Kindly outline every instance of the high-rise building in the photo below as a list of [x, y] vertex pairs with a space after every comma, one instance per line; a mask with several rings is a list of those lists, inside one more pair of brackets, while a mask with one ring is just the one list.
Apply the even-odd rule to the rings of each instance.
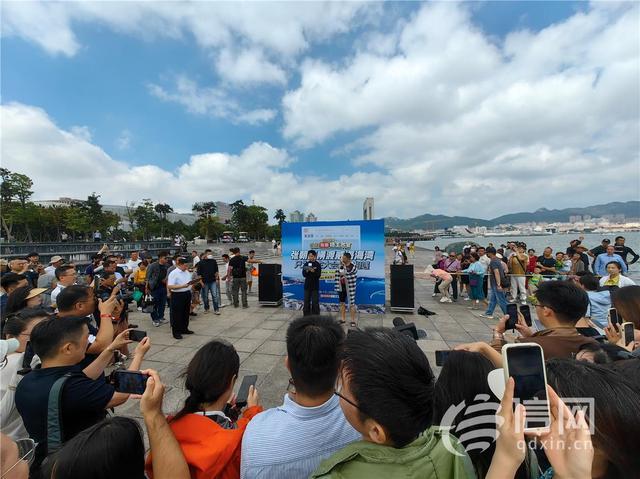
[[224, 224], [231, 221], [232, 216], [232, 212], [229, 204], [219, 201], [215, 202], [216, 208], [216, 215], [219, 219], [220, 222]]
[[363, 205], [363, 219], [366, 220], [370, 220], [374, 219], [374, 198], [370, 197], [367, 197]]
[[304, 214], [301, 212], [297, 210], [294, 211], [289, 214], [290, 218], [290, 222], [293, 223], [300, 222], [304, 222]]
[[315, 222], [317, 221], [317, 217], [311, 212], [306, 216], [306, 222]]

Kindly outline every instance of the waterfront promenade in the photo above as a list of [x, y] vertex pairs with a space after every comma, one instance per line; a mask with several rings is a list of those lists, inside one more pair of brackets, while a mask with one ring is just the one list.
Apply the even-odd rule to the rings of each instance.
[[[249, 296], [249, 309], [223, 307], [221, 316], [200, 312], [191, 320], [190, 329], [196, 333], [181, 340], [172, 339], [168, 323], [156, 329], [152, 326], [148, 315], [137, 312], [130, 313], [130, 321], [149, 334], [152, 346], [143, 363], [143, 367], [156, 369], [167, 386], [163, 408], [166, 414], [176, 413], [187, 394], [183, 391], [184, 381], [181, 375], [199, 347], [214, 338], [222, 338], [234, 344], [240, 357], [240, 377], [249, 374], [258, 374], [257, 386], [264, 408], [280, 405], [290, 377], [284, 365], [286, 350], [285, 338], [288, 324], [303, 312], [270, 307], [260, 307], [257, 302], [257, 283], [254, 282], [254, 293]], [[432, 297], [433, 281], [415, 279], [416, 308], [421, 305], [438, 314], [427, 317], [415, 314], [397, 314], [389, 311], [383, 315], [359, 315], [359, 327], [392, 327], [392, 318], [399, 316], [428, 332], [428, 339], [417, 341], [437, 374], [438, 369], [435, 365], [434, 351], [452, 348], [457, 344], [473, 341], [488, 341], [491, 337], [491, 330], [495, 322], [475, 316], [467, 307], [469, 302], [461, 300], [457, 303], [442, 304]], [[117, 414], [141, 418], [138, 401], [133, 400], [116, 409]], [[417, 249], [415, 258], [409, 260], [420, 270], [430, 262], [432, 253]], [[243, 252], [254, 246], [259, 256], [270, 262], [280, 262], [280, 257], [271, 257], [266, 245], [253, 245], [242, 245]], [[391, 247], [386, 249], [387, 264], [392, 260]], [[389, 296], [387, 283], [387, 302]]]

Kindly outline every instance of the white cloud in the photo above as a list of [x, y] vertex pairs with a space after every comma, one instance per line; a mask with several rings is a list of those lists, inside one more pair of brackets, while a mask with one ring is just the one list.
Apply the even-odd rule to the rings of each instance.
[[406, 216], [407, 212], [461, 213], [489, 217], [519, 209], [533, 209], [543, 206], [569, 206], [586, 202], [577, 200], [586, 190], [591, 192], [590, 202], [625, 200], [638, 196], [636, 175], [636, 196], [629, 196], [635, 180], [628, 163], [612, 162], [610, 158], [587, 154], [569, 147], [554, 149], [538, 144], [527, 147], [514, 147], [469, 167], [463, 172], [456, 170], [446, 152], [435, 162], [399, 162], [389, 171], [357, 172], [334, 179], [296, 174], [296, 160], [288, 152], [263, 142], [254, 142], [238, 154], [216, 152], [193, 155], [171, 172], [154, 165], [131, 166], [115, 159], [85, 138], [59, 128], [43, 109], [21, 104], [1, 105], [0, 116], [3, 126], [3, 140], [0, 151], [5, 168], [26, 174], [33, 179], [37, 199], [50, 199], [69, 195], [71, 184], [74, 196], [82, 198], [94, 191], [102, 195], [103, 203], [116, 204], [148, 198], [172, 204], [177, 210], [188, 211], [194, 201], [213, 200], [233, 201], [239, 198], [266, 206], [272, 212], [276, 209], [312, 211], [322, 219], [360, 218], [363, 198], [374, 195], [379, 215]]
[[125, 129], [120, 132], [120, 134], [116, 140], [116, 145], [117, 149], [122, 150], [126, 150], [130, 148], [132, 139], [132, 133], [127, 129]]
[[226, 81], [233, 84], [248, 85], [259, 83], [266, 83], [280, 85], [286, 84], [287, 78], [286, 72], [276, 64], [269, 61], [261, 50], [255, 49], [244, 50], [238, 52], [229, 48], [225, 48], [221, 50], [216, 62], [216, 69], [221, 77]]
[[165, 101], [177, 103], [185, 107], [190, 113], [227, 119], [233, 123], [240, 123], [257, 124], [269, 121], [275, 117], [277, 111], [268, 109], [262, 109], [248, 110], [244, 109], [222, 89], [210, 87], [206, 88], [200, 87], [192, 80], [182, 75], [176, 78], [174, 91], [170, 91], [156, 84], [149, 84], [148, 88], [152, 95]]
[[92, 134], [88, 126], [72, 126], [70, 130], [71, 133], [75, 136], [83, 139], [88, 142], [92, 141]]

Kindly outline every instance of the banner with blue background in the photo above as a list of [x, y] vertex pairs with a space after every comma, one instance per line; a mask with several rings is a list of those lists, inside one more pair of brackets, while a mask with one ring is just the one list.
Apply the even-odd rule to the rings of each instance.
[[338, 221], [334, 222], [282, 223], [282, 262], [284, 307], [295, 309], [302, 309], [304, 294], [304, 278], [301, 271], [307, 260], [307, 252], [312, 249], [318, 252], [317, 260], [322, 266], [322, 274], [320, 282], [320, 302], [321, 312], [336, 312], [339, 306], [338, 295], [335, 289], [335, 271], [339, 268], [341, 258], [344, 252], [349, 252], [358, 270], [357, 274], [356, 303], [360, 312], [373, 313], [384, 313], [385, 305], [385, 283], [384, 220], [372, 220], [370, 221]]

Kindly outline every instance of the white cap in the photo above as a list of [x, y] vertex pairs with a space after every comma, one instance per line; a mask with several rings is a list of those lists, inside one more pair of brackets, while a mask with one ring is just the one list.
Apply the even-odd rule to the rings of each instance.
[[0, 360], [3, 361], [7, 355], [16, 351], [20, 345], [19, 341], [15, 338], [11, 338], [6, 340], [0, 340]]

